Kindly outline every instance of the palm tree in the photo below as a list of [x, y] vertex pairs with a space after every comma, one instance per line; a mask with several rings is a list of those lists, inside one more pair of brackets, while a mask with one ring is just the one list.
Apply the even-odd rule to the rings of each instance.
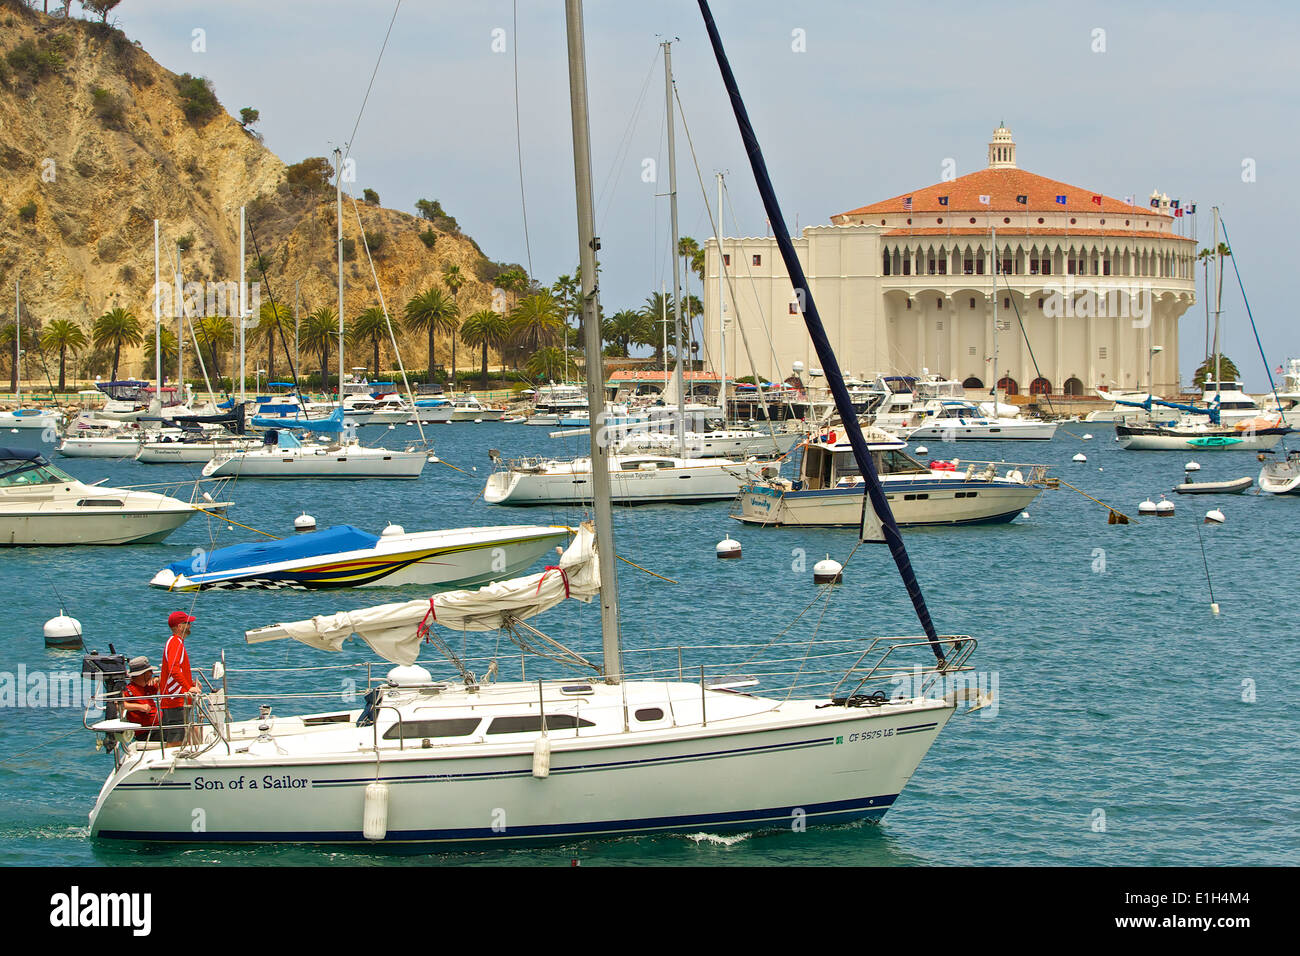
[[678, 256], [686, 260], [686, 264], [703, 282], [704, 276], [704, 265], [705, 259], [704, 252], [697, 241], [691, 237], [680, 237], [678, 245]]
[[[451, 293], [456, 307], [456, 315], [459, 316], [458, 292], [464, 286], [467, 281], [461, 272], [460, 267], [456, 265], [447, 265], [444, 270], [442, 276], [443, 282]], [[454, 389], [456, 366], [457, 329], [453, 328], [450, 332], [452, 348], [452, 358], [450, 376], [450, 380]]]
[[546, 346], [533, 353], [525, 363], [525, 370], [530, 377], [537, 380], [553, 380], [557, 371], [561, 370], [569, 364], [576, 365], [581, 353], [564, 349], [558, 346]]
[[265, 338], [267, 345], [267, 382], [275, 379], [275, 353], [276, 347], [285, 329], [292, 329], [293, 321], [292, 311], [285, 306], [277, 305], [269, 301], [262, 304], [260, 310], [260, 320], [256, 330], [257, 336]]
[[116, 307], [102, 315], [94, 324], [92, 331], [92, 341], [95, 348], [113, 348], [113, 357], [111, 379], [117, 380], [121, 348], [125, 346], [134, 346], [139, 344], [142, 338], [142, 330], [139, 320], [130, 310], [120, 307]]
[[233, 325], [229, 318], [223, 316], [216, 315], [204, 317], [198, 321], [196, 330], [200, 345], [208, 345], [214, 375], [219, 383], [222, 376], [220, 368], [220, 355], [225, 343], [231, 340], [233, 336]]
[[482, 346], [482, 388], [486, 391], [488, 380], [488, 347], [500, 347], [510, 337], [510, 326], [506, 317], [487, 309], [473, 313], [465, 320], [460, 329], [460, 335], [469, 346]]
[[674, 308], [672, 295], [667, 293], [655, 293], [645, 299], [646, 303], [640, 311], [654, 333], [647, 344], [654, 345], [656, 364], [662, 364], [665, 359], [662, 336], [659, 331], [665, 316], [672, 316]]
[[299, 338], [300, 346], [318, 354], [320, 360], [322, 392], [327, 390], [329, 353], [331, 348], [336, 345], [338, 334], [338, 314], [329, 306], [323, 306], [308, 314], [301, 326]]
[[618, 348], [618, 354], [624, 357], [629, 356], [630, 346], [634, 344], [642, 344], [642, 340], [647, 338], [647, 326], [652, 327], [643, 314], [634, 310], [623, 310], [616, 313], [602, 324], [602, 339], [613, 344]]
[[511, 342], [533, 352], [555, 343], [563, 329], [568, 328], [561, 316], [561, 306], [548, 290], [524, 297], [511, 312], [508, 318]]
[[[176, 360], [178, 353], [176, 333], [167, 327], [162, 326], [158, 337], [161, 347], [161, 367], [166, 370]], [[150, 371], [158, 367], [155, 361], [155, 339], [151, 336], [145, 336], [144, 362], [146, 378]]]
[[411, 331], [427, 333], [428, 349], [428, 380], [432, 383], [435, 365], [435, 332], [452, 333], [454, 349], [454, 334], [459, 326], [459, 315], [458, 306], [436, 287], [432, 286], [426, 290], [417, 294], [409, 300], [405, 307], [405, 326]]
[[49, 350], [59, 350], [59, 381], [58, 388], [61, 393], [66, 387], [65, 371], [67, 350], [78, 352], [89, 345], [89, 340], [79, 323], [66, 319], [53, 320], [44, 330], [40, 340], [42, 348]]
[[380, 349], [380, 341], [387, 333], [387, 320], [384, 312], [379, 306], [372, 306], [364, 311], [354, 320], [350, 333], [351, 340], [358, 344], [368, 341], [373, 345], [373, 374], [377, 379], [379, 375]]
[[[1201, 364], [1194, 373], [1193, 384], [1198, 387], [1203, 387], [1206, 381], [1214, 379], [1216, 372], [1214, 356], [1209, 356]], [[1234, 362], [1225, 355], [1220, 355], [1219, 360], [1221, 381], [1235, 381], [1239, 379], [1239, 372]]]

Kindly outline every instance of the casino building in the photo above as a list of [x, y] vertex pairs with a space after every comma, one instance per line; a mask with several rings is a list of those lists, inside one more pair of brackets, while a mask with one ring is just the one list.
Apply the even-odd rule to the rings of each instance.
[[[833, 216], [829, 225], [806, 227], [794, 241], [827, 332], [844, 372], [865, 379], [877, 374], [917, 374], [925, 370], [963, 381], [969, 389], [992, 387], [995, 311], [999, 378], [1008, 393], [1091, 394], [1092, 386], [1146, 390], [1149, 366], [1157, 394], [1178, 393], [1178, 319], [1195, 301], [1195, 239], [1178, 234], [1178, 214], [1167, 197], [1126, 201], [1020, 170], [1010, 129], [1000, 125], [989, 145], [988, 168]], [[703, 323], [708, 369], [717, 370], [720, 355], [719, 314], [727, 318], [726, 367], [729, 378], [750, 374], [750, 363], [734, 324], [738, 314], [761, 374], [783, 380], [799, 361], [809, 370], [818, 366], [774, 238], [723, 238], [728, 285], [719, 297], [717, 241], [707, 242]]]

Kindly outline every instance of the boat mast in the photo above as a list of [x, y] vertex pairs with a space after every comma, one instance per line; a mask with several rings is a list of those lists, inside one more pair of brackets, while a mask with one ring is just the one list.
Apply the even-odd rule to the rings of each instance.
[[[341, 190], [342, 156], [342, 149], [337, 147], [334, 151], [336, 164], [337, 276], [337, 302], [339, 367], [337, 393], [339, 407], [342, 408], [344, 397], [342, 389], [344, 378], [344, 306], [343, 283], [343, 239]], [[322, 382], [322, 389], [326, 384]]]
[[246, 213], [245, 206], [240, 207], [240, 271], [239, 294], [239, 344], [240, 360], [239, 364], [240, 380], [240, 404], [246, 401], [245, 346], [245, 325], [247, 314], [247, 290], [245, 278], [246, 242]]
[[673, 97], [673, 85], [671, 65], [671, 41], [663, 42], [666, 93], [667, 137], [671, 231], [671, 250], [670, 257], [674, 279], [675, 348], [676, 352], [675, 375], [678, 407], [677, 424], [679, 458], [685, 458], [685, 424], [684, 415], [685, 393], [683, 385], [681, 290], [678, 262], [679, 235], [676, 178]]
[[22, 350], [21, 345], [20, 294], [20, 280], [15, 279], [15, 329], [14, 362], [15, 402], [21, 405], [21, 386], [22, 382], [21, 365]]
[[1214, 368], [1216, 391], [1216, 395], [1221, 398], [1221, 388], [1220, 367], [1221, 363], [1220, 348], [1220, 322], [1222, 298], [1222, 256], [1219, 252], [1219, 207], [1213, 206], [1213, 247], [1216, 263], [1216, 271], [1215, 284], [1216, 294], [1213, 351], [1215, 363]]
[[604, 680], [611, 685], [622, 680], [618, 611], [618, 595], [611, 494], [605, 421], [604, 379], [600, 333], [596, 253], [601, 246], [594, 233], [594, 216], [582, 5], [581, 0], [566, 0], [566, 16], [581, 282], [581, 300], [591, 436], [591, 466], [599, 572]]
[[719, 171], [716, 175], [717, 193], [717, 219], [715, 225], [715, 237], [718, 249], [717, 297], [719, 305], [719, 321], [720, 386], [719, 397], [724, 427], [727, 422], [727, 382], [724, 298], [723, 250], [721, 231], [723, 191], [723, 174]]
[[184, 329], [183, 286], [180, 268], [180, 250], [178, 242], [174, 247], [176, 268], [175, 269], [175, 315], [178, 327], [177, 332], [178, 351], [177, 384], [181, 401], [185, 402], [183, 373]]
[[155, 365], [156, 397], [161, 411], [162, 401], [161, 340], [160, 279], [159, 220], [155, 219], [154, 224], [155, 281], [154, 286], [155, 347]]
[[992, 254], [992, 274], [993, 288], [992, 303], [993, 373], [994, 383], [992, 394], [994, 398], [993, 413], [991, 417], [995, 418], [999, 417], [999, 383], [1000, 377], [998, 343], [997, 335], [998, 331], [997, 305], [998, 289], [996, 280], [998, 272], [998, 255], [996, 245], [996, 230], [994, 226], [991, 230]]

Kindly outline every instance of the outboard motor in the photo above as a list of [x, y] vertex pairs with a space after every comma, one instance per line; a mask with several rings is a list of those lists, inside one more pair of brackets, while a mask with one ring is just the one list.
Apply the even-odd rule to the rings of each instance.
[[93, 650], [83, 658], [82, 676], [103, 685], [102, 697], [106, 700], [106, 718], [115, 719], [119, 717], [117, 700], [130, 682], [127, 659], [125, 655], [117, 654], [110, 643], [109, 648], [110, 653], [105, 655]]

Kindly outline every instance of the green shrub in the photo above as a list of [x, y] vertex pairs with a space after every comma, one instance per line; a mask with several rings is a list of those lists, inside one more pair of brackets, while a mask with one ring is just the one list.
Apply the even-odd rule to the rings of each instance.
[[291, 187], [317, 192], [324, 192], [330, 188], [333, 175], [333, 171], [328, 161], [323, 157], [312, 157], [286, 167], [286, 183]]
[[26, 222], [31, 222], [35, 220], [37, 212], [37, 205], [32, 201], [30, 201], [19, 208], [18, 213], [21, 219]]
[[29, 39], [23, 41], [9, 51], [6, 57], [7, 63], [15, 72], [26, 75], [31, 82], [38, 82], [48, 75], [62, 71], [65, 61], [63, 55], [47, 41], [39, 44]]
[[367, 188], [363, 190], [363, 199], [366, 203], [379, 206], [380, 200], [379, 194], [373, 189]]
[[437, 235], [436, 231], [430, 227], [419, 234], [420, 239], [428, 249], [432, 250], [435, 246]]
[[381, 231], [372, 231], [366, 230], [364, 234], [366, 245], [372, 254], [378, 254], [379, 250], [383, 248], [386, 240], [386, 235]]
[[124, 108], [120, 100], [106, 89], [95, 87], [91, 92], [96, 115], [107, 125], [111, 127], [117, 127], [123, 123], [125, 115]]
[[209, 81], [203, 77], [197, 77], [186, 73], [176, 80], [177, 90], [181, 100], [181, 106], [186, 118], [192, 122], [202, 122], [210, 119], [220, 112], [221, 108]]
[[188, 252], [195, 242], [195, 238], [192, 233], [191, 233], [181, 237], [177, 240], [177, 245], [181, 252]]
[[343, 259], [347, 261], [354, 260], [356, 253], [356, 244], [354, 239], [345, 237], [342, 241], [343, 251]]

